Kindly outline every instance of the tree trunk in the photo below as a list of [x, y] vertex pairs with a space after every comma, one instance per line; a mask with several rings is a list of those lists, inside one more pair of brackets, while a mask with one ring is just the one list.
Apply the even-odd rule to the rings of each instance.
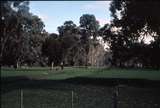
[[51, 62], [51, 70], [53, 70], [54, 64], [54, 62]]
[[16, 62], [16, 68], [19, 68], [19, 62]]
[[87, 62], [87, 51], [86, 54], [86, 60], [85, 67], [86, 69], [88, 65]]

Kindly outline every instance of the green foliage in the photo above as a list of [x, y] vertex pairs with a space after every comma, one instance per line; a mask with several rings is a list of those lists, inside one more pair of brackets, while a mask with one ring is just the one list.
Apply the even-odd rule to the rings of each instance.
[[71, 35], [72, 34], [76, 34], [78, 32], [76, 24], [73, 23], [73, 21], [65, 21], [63, 25], [58, 27], [58, 31], [60, 36]]
[[97, 34], [99, 27], [99, 23], [96, 19], [94, 15], [86, 14], [85, 14], [81, 16], [80, 19], [80, 27], [82, 27], [85, 31], [87, 33], [87, 37], [89, 37], [93, 36], [94, 39], [96, 39]]
[[80, 21], [80, 27], [76, 26], [77, 25], [72, 22], [74, 21], [66, 21], [63, 25], [58, 27], [59, 36], [53, 33], [54, 34], [48, 34], [44, 29], [44, 24], [41, 19], [37, 16], [29, 12], [29, 2], [27, 1], [2, 1], [2, 11], [1, 18], [2, 28], [1, 50], [2, 48], [1, 55], [1, 64], [10, 66], [11, 65], [21, 64], [22, 65], [26, 64], [31, 66], [34, 65], [39, 65], [44, 66], [46, 63], [48, 57], [48, 64], [51, 64], [51, 62], [54, 62], [57, 66], [60, 62], [65, 61], [67, 65], [87, 65], [88, 60], [87, 57], [89, 51], [91, 36], [95, 41], [98, 34], [99, 24], [94, 15], [85, 14], [81, 16]]
[[89, 50], [91, 43], [90, 41], [92, 40], [91, 37], [93, 37], [93, 40], [96, 41], [96, 37], [98, 36], [99, 24], [99, 23], [96, 19], [94, 15], [90, 14], [84, 14], [80, 17], [80, 21], [79, 21], [81, 29], [81, 40], [83, 47], [84, 47], [86, 56], [85, 59], [86, 62], [85, 63], [86, 67], [88, 64], [88, 60], [87, 56], [89, 52]]
[[[146, 2], [140, 1], [131, 1], [123, 0], [125, 1], [119, 0], [113, 0], [110, 7], [111, 15], [113, 18], [113, 20], [110, 26], [109, 25], [103, 26], [105, 27], [100, 30], [101, 34], [105, 40], [109, 42], [110, 48], [112, 52], [113, 56], [112, 63], [113, 65], [123, 67], [123, 66], [132, 67], [137, 67], [136, 64], [141, 64], [140, 68], [141, 67], [148, 68], [159, 68], [160, 66], [160, 62], [158, 62], [159, 60], [153, 61], [156, 59], [153, 59], [154, 57], [158, 59], [160, 57], [156, 56], [160, 54], [159, 39], [160, 35], [159, 31], [160, 31], [159, 27], [160, 23], [160, 15], [156, 13], [158, 12], [156, 11], [160, 9], [160, 4], [159, 2], [147, 1]], [[154, 41], [149, 44], [145, 44], [143, 38], [148, 36], [149, 35], [154, 38]], [[113, 31], [114, 28], [118, 28], [119, 30], [115, 32], [116, 31]], [[154, 43], [154, 47], [152, 46]], [[141, 40], [139, 39], [142, 38]]]
[[[59, 65], [62, 61], [65, 61], [65, 64], [68, 65], [74, 65], [74, 63], [73, 59], [75, 54], [76, 54], [76, 53], [73, 48], [78, 48], [78, 44], [79, 42], [80, 36], [78, 32], [79, 30], [77, 26], [72, 22], [74, 21], [65, 21], [63, 25], [58, 27], [59, 35], [52, 33], [54, 34], [50, 34], [50, 35], [45, 41], [42, 48], [42, 52], [48, 57], [48, 63], [51, 64], [51, 62], [54, 62], [55, 65]], [[70, 56], [71, 55], [72, 55], [74, 56]]]
[[41, 59], [43, 59], [41, 56], [41, 49], [42, 41], [43, 43], [45, 37], [44, 25], [40, 18], [38, 16], [32, 15], [29, 11], [29, 2], [27, 1], [2, 1], [1, 3], [2, 8], [1, 21], [2, 28], [1, 45], [1, 51], [0, 56], [1, 54], [0, 61], [1, 59], [1, 64], [6, 65], [14, 65], [18, 62], [21, 64], [27, 63], [28, 64], [33, 65], [33, 63], [37, 63], [41, 65], [43, 65], [42, 61], [45, 62]]
[[51, 33], [53, 34], [49, 34], [51, 35], [45, 39], [45, 41], [42, 46], [42, 51], [43, 55], [47, 56], [48, 58], [48, 64], [52, 64], [50, 63], [54, 62], [54, 65], [57, 65], [61, 62], [62, 58], [62, 50], [63, 52], [62, 43], [60, 40], [60, 39], [57, 34]]

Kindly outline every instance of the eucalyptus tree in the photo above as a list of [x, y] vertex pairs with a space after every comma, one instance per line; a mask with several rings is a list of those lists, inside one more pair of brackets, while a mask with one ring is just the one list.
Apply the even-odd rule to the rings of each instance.
[[54, 33], [53, 33], [49, 35], [45, 40], [42, 46], [42, 54], [47, 57], [48, 57], [48, 65], [52, 65], [51, 64], [53, 61], [54, 65], [59, 65], [61, 63], [62, 59], [62, 52], [63, 54], [62, 50], [63, 52], [62, 48], [62, 44], [58, 35]]
[[[113, 42], [111, 45], [111, 49], [113, 53], [113, 57], [116, 61], [117, 62], [121, 61], [123, 65], [127, 62], [131, 60], [135, 64], [139, 63], [143, 64], [143, 67], [160, 67], [160, 63], [157, 55], [159, 55], [160, 53], [160, 35], [160, 15], [156, 13], [158, 12], [156, 11], [160, 9], [160, 2], [156, 1], [139, 1], [117, 0], [113, 0], [110, 7], [111, 15], [113, 18], [110, 29], [111, 30], [114, 28], [120, 29], [115, 33], [110, 34], [114, 34], [111, 40], [108, 40]], [[145, 44], [145, 42], [144, 38], [149, 36], [153, 38], [152, 42], [148, 43], [150, 44]], [[111, 37], [106, 35], [105, 39]]]
[[25, 50], [23, 50], [23, 62], [26, 62], [31, 65], [34, 63], [39, 64], [44, 64], [43, 61], [42, 52], [41, 54], [42, 43], [46, 40], [44, 39], [48, 36], [47, 35], [44, 29], [44, 24], [40, 18], [38, 16], [32, 15], [30, 21], [29, 19], [28, 23], [26, 27], [26, 30], [24, 32], [24, 37], [26, 38], [24, 42], [24, 46]]
[[[25, 23], [24, 19], [29, 15], [29, 6], [28, 8], [29, 2], [15, 1], [1, 1], [1, 13], [2, 11], [1, 18], [2, 29], [1, 44], [1, 62], [7, 62], [7, 60], [11, 60], [11, 61], [7, 63], [9, 63], [13, 64], [14, 61], [15, 63], [19, 60], [19, 56], [21, 53], [21, 48], [22, 48], [19, 43], [20, 43], [22, 39], [21, 38], [21, 34], [23, 30], [23, 24]], [[10, 57], [12, 58], [7, 58]]]
[[29, 12], [29, 2], [27, 1], [1, 1], [1, 23], [2, 27], [1, 44], [1, 51], [0, 56], [1, 54], [0, 60], [1, 58], [1, 63], [11, 65], [21, 62], [22, 63], [27, 61], [27, 59], [34, 60], [38, 61], [40, 59], [33, 59], [33, 58], [38, 56], [40, 52], [39, 47], [41, 46], [40, 43], [42, 43], [44, 36], [44, 32], [43, 34], [44, 29], [44, 25], [41, 19]]
[[67, 62], [65, 63], [69, 65], [74, 65], [74, 62], [76, 62], [72, 59], [74, 59], [74, 54], [75, 56], [77, 52], [73, 50], [77, 50], [74, 48], [78, 48], [79, 47], [78, 45], [80, 37], [79, 33], [79, 29], [73, 21], [69, 20], [70, 21], [65, 21], [64, 24], [58, 27], [60, 42], [61, 40], [63, 51], [63, 61]]
[[86, 56], [85, 59], [86, 57], [86, 62], [85, 64], [87, 67], [88, 63], [88, 55], [89, 49], [92, 44], [91, 41], [91, 36], [93, 39], [92, 38], [93, 42], [93, 44], [96, 40], [97, 35], [98, 37], [99, 23], [96, 19], [94, 15], [90, 14], [84, 14], [80, 17], [80, 21], [79, 21], [81, 29], [81, 37], [82, 43], [85, 49]]

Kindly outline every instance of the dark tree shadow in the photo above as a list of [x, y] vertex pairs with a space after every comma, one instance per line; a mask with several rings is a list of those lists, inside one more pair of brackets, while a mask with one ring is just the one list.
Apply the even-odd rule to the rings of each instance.
[[155, 80], [137, 79], [130, 79], [106, 78], [97, 78], [79, 77], [71, 78], [63, 80], [54, 80], [38, 79], [40, 80], [35, 79], [31, 79], [27, 77], [23, 76], [18, 76], [20, 77], [2, 77], [1, 80], [1, 93], [5, 93], [10, 91], [13, 90], [22, 88], [33, 89], [46, 89], [63, 90], [69, 90], [74, 89], [74, 84], [76, 88], [76, 85], [86, 85], [100, 86], [111, 87], [113, 88], [117, 86], [126, 86], [124, 87], [130, 86], [138, 88], [145, 88], [160, 89], [160, 81]]

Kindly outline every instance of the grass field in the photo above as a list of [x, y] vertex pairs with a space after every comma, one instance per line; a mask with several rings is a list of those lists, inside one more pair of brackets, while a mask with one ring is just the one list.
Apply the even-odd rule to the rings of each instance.
[[160, 80], [160, 70], [156, 70], [138, 69], [114, 69], [96, 68], [87, 68], [89, 69], [83, 68], [77, 68], [67, 67], [63, 69], [65, 70], [51, 70], [48, 68], [37, 68], [33, 67], [35, 68], [23, 69], [18, 69], [2, 68], [1, 73], [1, 77], [10, 76], [24, 76], [33, 78], [54, 79], [52, 80], [59, 79], [65, 79], [77, 77], [82, 77], [99, 78], [119, 78], [142, 79], [156, 80]]
[[[2, 68], [1, 73], [1, 107], [4, 108], [160, 108], [160, 71], [156, 70], [126, 69], [116, 69], [94, 68], [75, 68], [67, 67], [63, 70], [50, 70], [49, 68], [45, 68], [33, 67], [35, 68], [23, 69], [16, 69], [16, 70], [9, 68]], [[115, 92], [119, 93], [115, 96]], [[118, 90], [116, 89], [118, 85]]]

